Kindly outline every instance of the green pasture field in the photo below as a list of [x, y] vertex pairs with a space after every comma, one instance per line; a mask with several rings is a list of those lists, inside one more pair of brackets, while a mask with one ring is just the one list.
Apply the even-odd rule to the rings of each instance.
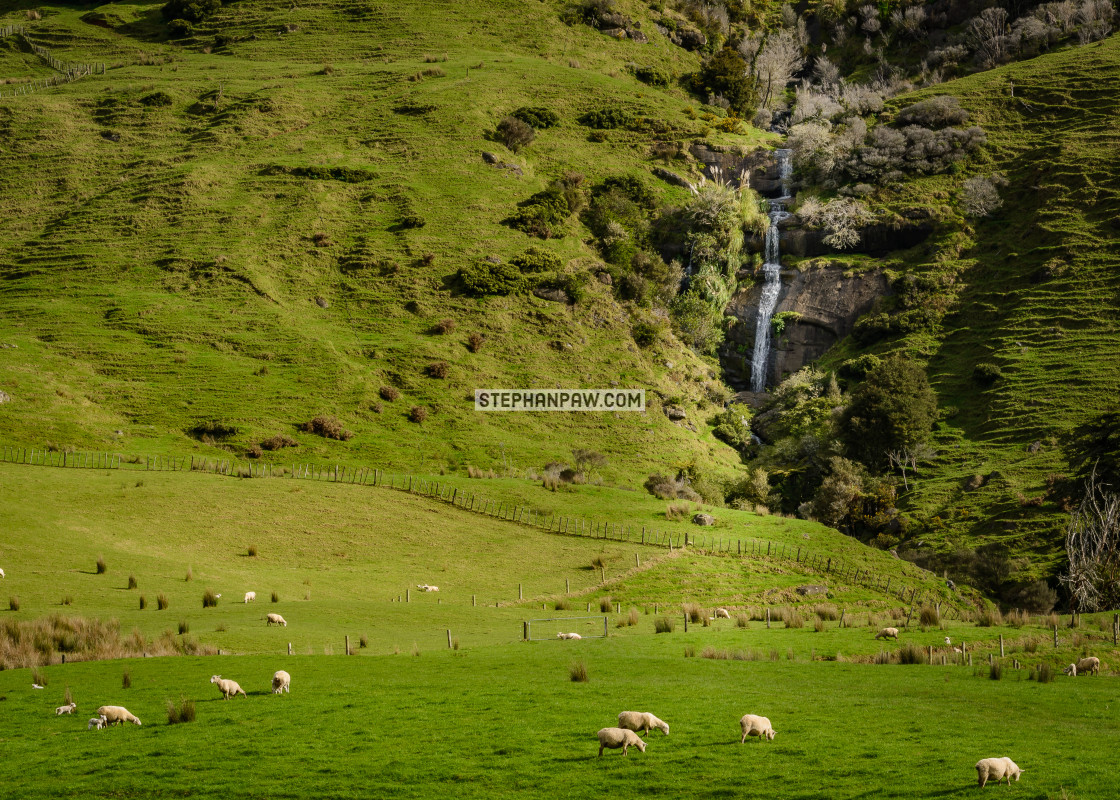
[[[616, 795], [774, 798], [974, 797], [977, 759], [1007, 754], [1025, 770], [1019, 783], [987, 792], [1030, 798], [1109, 798], [1115, 791], [1113, 743], [1120, 734], [1113, 678], [1061, 678], [1047, 685], [1027, 680], [1023, 671], [995, 682], [967, 667], [880, 666], [788, 660], [726, 661], [682, 657], [682, 644], [702, 637], [694, 634], [572, 642], [547, 642], [367, 658], [284, 656], [162, 658], [63, 665], [46, 668], [47, 689], [33, 690], [28, 669], [1, 671], [5, 797], [190, 797], [209, 798], [493, 797], [586, 798]], [[613, 725], [621, 710], [650, 710], [671, 724], [669, 737], [651, 731], [646, 752], [597, 754], [596, 730]], [[126, 705], [144, 725], [87, 732], [86, 721], [100, 704]], [[744, 712], [766, 715], [778, 733], [774, 741], [739, 744], [738, 719]], [[225, 702], [208, 680], [215, 672], [238, 681], [249, 695]], [[196, 721], [168, 726], [164, 704], [193, 699]], [[268, 683], [277, 668], [292, 674], [291, 694], [273, 697]], [[74, 716], [53, 716], [68, 686], [79, 706]], [[571, 682], [568, 669], [575, 660], [587, 666], [588, 683]], [[131, 688], [122, 689], [122, 671], [130, 672]]]

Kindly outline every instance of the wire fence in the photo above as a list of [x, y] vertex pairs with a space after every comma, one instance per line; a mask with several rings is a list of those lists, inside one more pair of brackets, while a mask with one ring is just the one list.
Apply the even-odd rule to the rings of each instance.
[[45, 78], [32, 80], [16, 84], [11, 84], [12, 88], [8, 89], [0, 88], [0, 98], [32, 94], [60, 84], [71, 82], [87, 75], [105, 75], [107, 66], [103, 63], [87, 63], [67, 62], [57, 57], [47, 48], [36, 43], [30, 39], [23, 25], [9, 25], [0, 28], [0, 38], [14, 36], [22, 40], [29, 48], [34, 53], [58, 73]]

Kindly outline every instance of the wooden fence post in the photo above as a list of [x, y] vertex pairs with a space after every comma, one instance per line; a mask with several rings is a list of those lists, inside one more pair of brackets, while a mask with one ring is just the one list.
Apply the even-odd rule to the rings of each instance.
[[450, 650], [452, 647], [452, 640], [451, 633], [450, 629], [447, 629], [447, 636], [448, 646]]
[[1002, 634], [999, 635], [1000, 652], [1000, 656], [1002, 659], [1005, 655], [1004, 646], [1004, 638]]
[[766, 626], [769, 630], [771, 626], [770, 621], [770, 610], [767, 606], [766, 613]]
[[351, 656], [349, 635], [345, 635], [345, 655]]

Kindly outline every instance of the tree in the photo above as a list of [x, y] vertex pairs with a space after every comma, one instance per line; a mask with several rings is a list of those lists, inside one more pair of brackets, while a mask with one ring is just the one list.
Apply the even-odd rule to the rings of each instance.
[[853, 394], [851, 403], [844, 411], [841, 420], [841, 433], [849, 456], [873, 468], [880, 468], [887, 464], [887, 454], [893, 450], [913, 450], [928, 440], [932, 425], [937, 417], [936, 396], [930, 387], [924, 370], [917, 363], [894, 356], [871, 371]]
[[1080, 611], [1093, 611], [1114, 608], [1120, 605], [1120, 496], [1099, 480], [1095, 467], [1089, 474], [1083, 501], [1071, 514], [1067, 527], [1065, 546], [1069, 564], [1067, 571], [1059, 577], [1063, 585], [1067, 587], [1075, 608]]
[[757, 84], [757, 90], [761, 107], [769, 107], [785, 88], [795, 74], [803, 66], [802, 45], [796, 32], [786, 29], [767, 38], [756, 58], [753, 69]]
[[517, 152], [524, 146], [532, 142], [535, 136], [535, 132], [532, 126], [513, 116], [506, 116], [498, 123], [496, 131], [498, 139], [504, 143], [512, 152]]

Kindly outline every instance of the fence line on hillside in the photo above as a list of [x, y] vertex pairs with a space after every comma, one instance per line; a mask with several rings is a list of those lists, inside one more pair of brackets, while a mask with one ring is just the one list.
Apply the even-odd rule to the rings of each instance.
[[[546, 514], [517, 503], [490, 497], [430, 478], [389, 474], [378, 468], [300, 463], [287, 467], [266, 462], [240, 462], [230, 459], [155, 456], [127, 457], [117, 453], [77, 452], [46, 448], [22, 448], [5, 446], [0, 453], [0, 460], [12, 463], [43, 466], [107, 469], [135, 468], [147, 471], [200, 471], [219, 475], [246, 478], [284, 478], [344, 483], [390, 489], [444, 502], [462, 510], [529, 527], [551, 534], [614, 541], [675, 550], [682, 548], [776, 561], [794, 561], [799, 567], [894, 596], [913, 607], [916, 603], [918, 590], [896, 576], [884, 576], [863, 565], [809, 551], [807, 546], [756, 538], [726, 537], [699, 531], [663, 531], [654, 528], [550, 512]], [[929, 595], [923, 590], [922, 601]]]
[[42, 79], [34, 80], [19, 84], [9, 91], [0, 89], [0, 97], [31, 94], [53, 86], [74, 81], [83, 76], [106, 73], [106, 65], [102, 62], [91, 64], [71, 62], [66, 62], [53, 55], [49, 49], [33, 42], [22, 25], [10, 25], [0, 29], [0, 37], [13, 35], [22, 39], [36, 55], [59, 74]]

